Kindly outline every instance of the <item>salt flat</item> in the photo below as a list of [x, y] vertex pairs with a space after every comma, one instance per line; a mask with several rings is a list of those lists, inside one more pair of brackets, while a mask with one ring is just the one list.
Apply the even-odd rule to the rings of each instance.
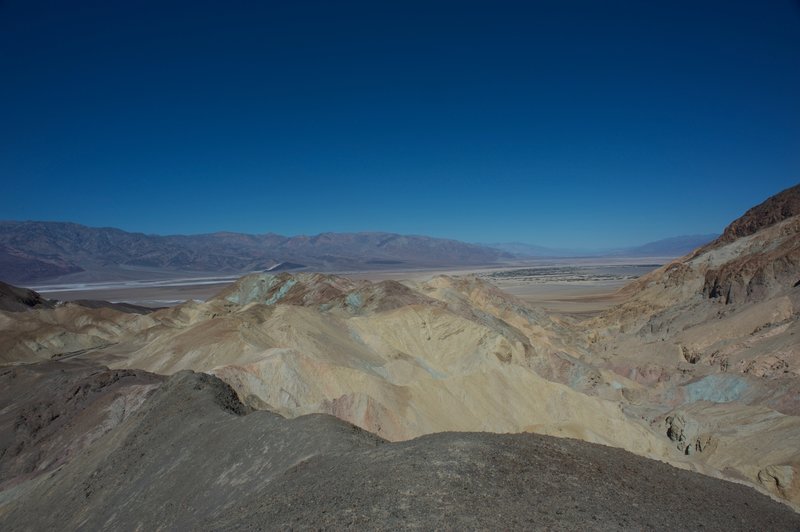
[[[640, 258], [544, 260], [514, 262], [502, 267], [381, 270], [337, 273], [348, 278], [374, 281], [389, 280], [403, 280], [424, 281], [441, 274], [455, 276], [476, 275], [490, 282], [502, 290], [536, 306], [552, 312], [581, 316], [593, 315], [622, 301], [617, 291], [629, 282], [667, 262], [669, 258]], [[204, 276], [195, 275], [171, 279], [126, 280], [121, 282], [69, 283], [38, 285], [31, 287], [47, 297], [67, 301], [95, 299], [157, 307], [167, 307], [192, 299], [205, 301], [233, 282], [238, 276], [208, 274]]]

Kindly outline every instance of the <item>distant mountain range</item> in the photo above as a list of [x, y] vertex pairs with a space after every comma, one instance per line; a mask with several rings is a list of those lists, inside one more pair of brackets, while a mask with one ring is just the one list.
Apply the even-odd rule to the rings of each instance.
[[73, 223], [55, 222], [12, 222], [0, 222], [0, 280], [15, 283], [27, 283], [66, 276], [75, 281], [139, 278], [144, 274], [160, 274], [196, 272], [237, 274], [254, 271], [280, 271], [306, 268], [321, 271], [368, 270], [387, 268], [414, 268], [492, 264], [515, 258], [511, 253], [483, 246], [445, 239], [377, 232], [353, 233], [325, 233], [313, 236], [288, 237], [271, 233], [256, 235], [222, 232], [209, 234], [160, 236], [128, 232], [113, 228], [93, 228]]
[[679, 257], [685, 255], [717, 238], [719, 234], [702, 234], [700, 235], [684, 235], [663, 239], [637, 246], [622, 248], [592, 250], [552, 248], [516, 242], [504, 243], [489, 243], [481, 245], [509, 253], [517, 257], [542, 258], [610, 257]]
[[15, 283], [27, 283], [56, 279], [83, 282], [130, 279], [191, 273], [238, 274], [255, 271], [313, 270], [318, 271], [356, 271], [384, 269], [490, 265], [525, 258], [595, 256], [680, 256], [712, 240], [717, 235], [704, 235], [677, 237], [626, 249], [595, 252], [557, 249], [514, 243], [483, 245], [430, 237], [377, 232], [349, 233], [325, 233], [313, 236], [284, 236], [272, 233], [258, 235], [222, 232], [208, 234], [163, 236], [128, 232], [113, 228], [94, 228], [68, 222], [0, 221], [0, 280]]

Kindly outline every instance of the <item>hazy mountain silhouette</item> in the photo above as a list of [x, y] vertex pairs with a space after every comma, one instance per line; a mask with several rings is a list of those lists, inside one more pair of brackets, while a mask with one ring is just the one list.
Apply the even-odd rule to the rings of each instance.
[[512, 257], [509, 253], [477, 245], [446, 239], [378, 232], [350, 233], [325, 233], [316, 235], [287, 237], [271, 233], [256, 235], [222, 232], [208, 234], [162, 236], [128, 232], [112, 228], [94, 228], [72, 223], [54, 222], [0, 222], [0, 279], [14, 283], [28, 283], [78, 272], [97, 280], [119, 277], [122, 271], [132, 269], [168, 272], [244, 273], [254, 271], [307, 268], [319, 271], [425, 267], [492, 264]]

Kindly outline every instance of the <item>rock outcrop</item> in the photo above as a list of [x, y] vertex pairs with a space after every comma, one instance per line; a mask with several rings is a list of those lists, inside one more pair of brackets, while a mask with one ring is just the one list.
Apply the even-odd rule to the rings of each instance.
[[0, 283], [0, 311], [15, 312], [21, 312], [39, 308], [54, 308], [55, 302], [46, 299], [36, 292], [32, 290], [17, 287], [1, 282]]
[[766, 229], [762, 233], [751, 238], [760, 244], [763, 249], [758, 252], [749, 252], [706, 271], [703, 292], [708, 298], [718, 298], [728, 304], [753, 301], [762, 301], [776, 294], [798, 286], [800, 281], [800, 216], [796, 216]]
[[740, 238], [748, 236], [800, 214], [800, 183], [783, 191], [769, 198], [760, 204], [750, 209], [742, 216], [729, 225], [719, 239], [700, 249], [704, 250], [730, 243]]

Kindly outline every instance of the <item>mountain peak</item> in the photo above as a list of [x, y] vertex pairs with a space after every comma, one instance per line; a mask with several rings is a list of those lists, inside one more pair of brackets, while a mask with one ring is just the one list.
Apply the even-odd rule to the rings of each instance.
[[760, 204], [746, 211], [744, 215], [729, 224], [719, 239], [714, 244], [732, 242], [738, 238], [750, 235], [762, 229], [782, 221], [793, 216], [800, 214], [800, 183], [783, 191], [769, 198]]

